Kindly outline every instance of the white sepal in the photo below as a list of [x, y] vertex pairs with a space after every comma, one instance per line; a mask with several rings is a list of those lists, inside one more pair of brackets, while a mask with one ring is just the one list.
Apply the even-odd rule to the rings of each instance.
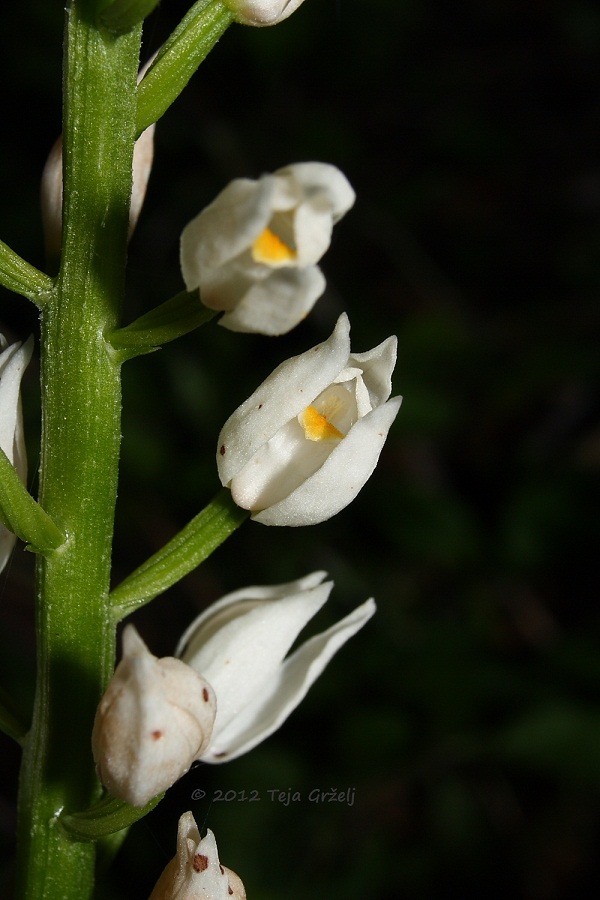
[[290, 656], [286, 655], [300, 632], [326, 601], [332, 588], [332, 582], [323, 582], [325, 572], [316, 572], [294, 582], [266, 587], [249, 587], [223, 597], [198, 617], [183, 635], [177, 650], [182, 659], [210, 681], [217, 697], [217, 714], [210, 744], [200, 757], [204, 762], [217, 763], [224, 762], [246, 753], [278, 729], [300, 702], [337, 650], [366, 623], [375, 611], [374, 600], [368, 601], [328, 630], [309, 640]]

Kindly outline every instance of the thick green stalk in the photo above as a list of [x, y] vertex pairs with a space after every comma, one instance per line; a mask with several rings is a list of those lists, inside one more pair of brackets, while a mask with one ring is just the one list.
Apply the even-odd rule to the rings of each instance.
[[80, 811], [99, 798], [100, 788], [94, 772], [90, 741], [94, 710], [114, 664], [114, 629], [107, 604], [119, 450], [121, 393], [119, 364], [102, 336], [117, 327], [123, 289], [136, 108], [135, 99], [140, 29], [118, 38], [94, 27], [97, 1], [71, 0], [67, 10], [64, 127], [65, 190], [62, 263], [54, 292], [43, 309], [41, 329], [42, 402], [43, 413], [40, 503], [67, 538], [66, 545], [38, 560], [38, 681], [32, 728], [27, 738], [21, 780], [17, 897], [33, 900], [87, 900], [93, 890], [94, 844], [74, 842], [57, 823], [58, 814]]

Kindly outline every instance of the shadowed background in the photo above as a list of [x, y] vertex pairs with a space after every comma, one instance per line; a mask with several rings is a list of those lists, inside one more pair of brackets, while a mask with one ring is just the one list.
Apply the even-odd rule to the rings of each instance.
[[[145, 898], [174, 850], [177, 816], [187, 808], [216, 833], [222, 861], [243, 876], [250, 899], [431, 897], [441, 893], [534, 900], [591, 897], [598, 889], [600, 754], [600, 622], [597, 609], [598, 379], [600, 166], [598, 161], [600, 12], [592, 2], [436, 2], [432, 0], [309, 0], [289, 20], [273, 29], [231, 28], [157, 128], [155, 164], [144, 211], [132, 243], [125, 318], [127, 322], [181, 289], [177, 244], [182, 227], [234, 176], [257, 176], [293, 161], [320, 159], [340, 166], [357, 191], [357, 204], [338, 227], [323, 265], [329, 288], [307, 321], [281, 340], [232, 334], [213, 324], [125, 367], [122, 472], [115, 547], [115, 584], [161, 545], [212, 497], [218, 486], [214, 461], [216, 436], [227, 416], [281, 360], [323, 340], [344, 308], [352, 321], [353, 348], [362, 352], [395, 332], [400, 342], [394, 389], [406, 397], [375, 474], [353, 505], [330, 522], [304, 530], [268, 529], [249, 522], [203, 566], [132, 619], [155, 654], [171, 654], [183, 628], [208, 602], [245, 584], [283, 582], [324, 567], [337, 582], [331, 600], [306, 632], [323, 629], [372, 594], [380, 612], [342, 651], [283, 729], [250, 755], [223, 767], [196, 767], [129, 836], [102, 898]], [[37, 198], [40, 170], [60, 127], [61, 5], [28, 0], [14, 9], [0, 36], [5, 105], [0, 130], [0, 237], [30, 261], [44, 267]], [[0, 576], [0, 683], [27, 704], [33, 681], [32, 559], [18, 547], [10, 569]], [[7, 860], [13, 851], [18, 753], [2, 739], [0, 846]], [[11, 340], [37, 329], [37, 312], [27, 301], [1, 291], [0, 323]], [[145, 55], [155, 51], [186, 10], [186, 3], [165, 0], [145, 26]], [[35, 476], [39, 416], [35, 362], [24, 383], [31, 472]], [[354, 801], [310, 802], [311, 790], [354, 789]], [[10, 866], [0, 870], [0, 890], [10, 882]]]

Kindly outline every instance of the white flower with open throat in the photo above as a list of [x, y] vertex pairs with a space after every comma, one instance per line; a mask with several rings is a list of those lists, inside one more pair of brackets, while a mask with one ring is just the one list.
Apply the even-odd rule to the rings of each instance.
[[342, 313], [330, 338], [308, 351], [281, 364], [227, 420], [218, 439], [217, 464], [221, 483], [231, 489], [233, 499], [239, 506], [251, 510], [255, 520], [268, 525], [308, 526], [328, 519], [350, 503], [373, 472], [389, 429], [399, 409], [401, 397], [388, 399], [391, 391], [391, 376], [396, 360], [396, 338], [392, 336], [369, 352], [352, 354], [350, 350], [349, 323], [346, 315]]
[[329, 247], [333, 226], [353, 204], [355, 195], [345, 176], [334, 166], [324, 163], [309, 162], [294, 164], [255, 180], [237, 179], [231, 182], [212, 203], [184, 228], [181, 238], [181, 263], [183, 278], [189, 292], [199, 289], [202, 302], [209, 308], [224, 312], [220, 324], [234, 331], [276, 335], [286, 333], [305, 317], [325, 288], [325, 279], [317, 263]]

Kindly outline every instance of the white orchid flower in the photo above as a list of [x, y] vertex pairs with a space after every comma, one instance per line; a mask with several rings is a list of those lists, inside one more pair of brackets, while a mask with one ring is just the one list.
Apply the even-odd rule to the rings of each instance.
[[208, 763], [226, 762], [247, 752], [276, 731], [298, 705], [339, 648], [366, 623], [376, 610], [374, 600], [370, 599], [326, 631], [308, 640], [286, 659], [286, 655], [302, 629], [325, 603], [332, 589], [332, 582], [323, 582], [325, 572], [316, 572], [294, 582], [272, 586], [248, 587], [221, 598], [198, 617], [184, 634], [176, 651], [182, 660], [202, 675], [213, 687], [217, 700], [217, 713], [210, 743], [199, 758]]
[[209, 308], [225, 312], [219, 323], [233, 331], [279, 335], [287, 332], [305, 317], [325, 288], [325, 279], [317, 264], [329, 246], [333, 226], [352, 206], [356, 195], [344, 175], [333, 165], [315, 162], [293, 164], [256, 180], [238, 179], [231, 182], [214, 201], [184, 228], [181, 238], [181, 263], [183, 278], [189, 292], [199, 289], [202, 302]]
[[[8, 346], [5, 338], [0, 334], [0, 446], [16, 470], [21, 480], [25, 485], [27, 472], [27, 462], [23, 426], [20, 392], [21, 379], [33, 353], [33, 338], [29, 338], [23, 345], [19, 342]], [[16, 542], [16, 536], [7, 529], [4, 525], [0, 524], [0, 572], [6, 565]]]
[[92, 748], [100, 779], [113, 795], [137, 807], [141, 807], [170, 786], [188, 770], [191, 764], [208, 746], [214, 721], [216, 705], [213, 689], [197, 672], [177, 659], [169, 657], [158, 659], [151, 654], [133, 626], [127, 625], [123, 633], [123, 656], [98, 707], [92, 734]]
[[230, 488], [234, 502], [252, 511], [254, 519], [265, 524], [297, 526], [313, 524], [326, 520], [348, 505], [367, 481], [375, 467], [389, 429], [399, 409], [401, 397], [388, 399], [391, 391], [391, 376], [396, 360], [396, 337], [391, 337], [367, 353], [350, 354], [349, 319], [342, 313], [330, 338], [308, 351], [281, 364], [227, 420], [218, 439], [217, 464], [221, 484]]
[[302, 4], [303, 0], [224, 0], [225, 4], [235, 13], [236, 21], [247, 25], [264, 26], [277, 24], [289, 16]]
[[176, 855], [167, 865], [155, 886], [149, 900], [245, 900], [246, 895], [243, 883], [236, 873], [220, 864], [216, 842], [213, 832], [209, 828], [205, 837], [201, 839], [193, 814], [190, 810], [181, 816], [178, 824], [177, 847]]

